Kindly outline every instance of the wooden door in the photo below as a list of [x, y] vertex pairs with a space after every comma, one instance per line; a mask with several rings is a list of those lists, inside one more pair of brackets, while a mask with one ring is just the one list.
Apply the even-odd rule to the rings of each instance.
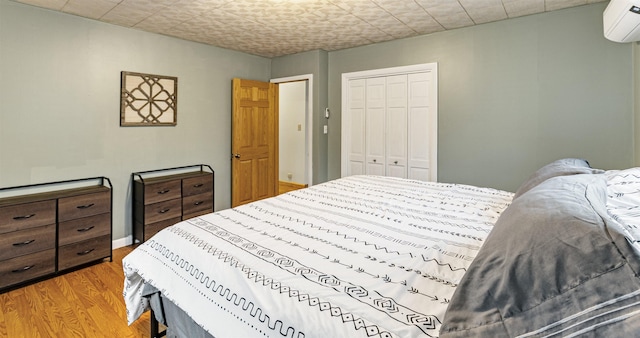
[[233, 83], [232, 126], [232, 207], [277, 195], [278, 153], [278, 88], [277, 84], [264, 82], [234, 78]]

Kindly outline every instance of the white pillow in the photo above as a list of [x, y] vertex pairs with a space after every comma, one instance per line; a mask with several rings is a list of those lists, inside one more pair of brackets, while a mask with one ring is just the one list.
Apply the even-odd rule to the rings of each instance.
[[607, 209], [612, 218], [622, 225], [624, 235], [636, 248], [640, 250], [640, 167], [622, 170], [608, 171], [604, 174], [607, 178]]

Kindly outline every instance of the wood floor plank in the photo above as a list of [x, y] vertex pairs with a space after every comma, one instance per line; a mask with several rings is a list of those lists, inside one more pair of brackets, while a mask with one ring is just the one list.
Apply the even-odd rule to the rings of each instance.
[[24, 312], [22, 313], [23, 319], [28, 319], [29, 325], [43, 336], [46, 337], [50, 337], [57, 336], [57, 334], [60, 330], [60, 326], [68, 319], [64, 318], [60, 312], [60, 307], [56, 304], [49, 303], [50, 306], [45, 305], [46, 300], [47, 288], [42, 286], [42, 284], [35, 284], [23, 288], [25, 296], [28, 299], [29, 307], [24, 309]]
[[122, 269], [122, 258], [131, 251], [133, 247], [125, 247], [113, 250], [113, 262], [106, 261], [49, 279], [0, 294], [0, 338], [11, 337], [127, 337], [135, 338], [149, 337], [149, 312], [145, 313], [131, 326], [127, 326], [126, 310], [122, 294], [124, 275]]
[[8, 336], [7, 331], [5, 315], [5, 306], [3, 297], [0, 294], [0, 337], [3, 336]]
[[[40, 337], [42, 336], [33, 325], [32, 314], [31, 316], [33, 310], [30, 304], [33, 302], [26, 296], [24, 288], [15, 291], [14, 297], [16, 309], [16, 316], [15, 320], [19, 320], [21, 323], [21, 327], [24, 333], [22, 336], [25, 337]], [[38, 315], [38, 312], [33, 313]]]
[[1, 306], [4, 314], [3, 321], [0, 325], [4, 328], [4, 332], [7, 337], [19, 337], [19, 333], [23, 332], [22, 323], [20, 320], [20, 318], [14, 298], [6, 294], [0, 295], [0, 300], [2, 301]]

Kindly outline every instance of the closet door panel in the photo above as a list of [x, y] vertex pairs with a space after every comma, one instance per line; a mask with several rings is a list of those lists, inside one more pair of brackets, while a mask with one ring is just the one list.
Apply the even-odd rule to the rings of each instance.
[[374, 175], [385, 175], [385, 134], [386, 112], [386, 82], [384, 77], [366, 79], [366, 110], [365, 114], [366, 156], [366, 173]]
[[436, 129], [430, 125], [431, 121], [430, 116], [431, 112], [429, 92], [430, 88], [429, 73], [416, 73], [408, 75], [408, 84], [409, 88], [408, 107], [409, 112], [408, 117], [408, 177], [414, 179], [426, 181], [430, 181], [430, 141]]
[[398, 75], [394, 76], [388, 76], [386, 80], [387, 109], [386, 124], [386, 136], [385, 140], [386, 146], [386, 175], [391, 176], [405, 178], [407, 177], [407, 95], [407, 75]]
[[347, 167], [348, 175], [356, 175], [365, 174], [365, 157], [366, 159], [365, 149], [365, 80], [351, 80], [349, 84], [348, 100], [349, 104], [349, 139], [342, 142], [347, 142], [348, 155], [348, 162]]

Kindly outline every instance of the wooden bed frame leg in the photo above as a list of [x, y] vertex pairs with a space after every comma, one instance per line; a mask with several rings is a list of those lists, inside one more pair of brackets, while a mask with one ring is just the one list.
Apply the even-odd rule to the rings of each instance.
[[166, 330], [159, 332], [159, 324], [156, 318], [153, 310], [150, 310], [150, 336], [153, 338], [158, 338], [166, 336]]

